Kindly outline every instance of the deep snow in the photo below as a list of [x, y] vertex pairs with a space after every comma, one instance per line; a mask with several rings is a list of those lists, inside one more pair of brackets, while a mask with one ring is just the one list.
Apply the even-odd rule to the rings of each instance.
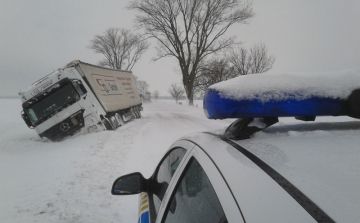
[[[57, 143], [40, 140], [34, 130], [28, 129], [20, 116], [21, 104], [20, 99], [0, 99], [0, 223], [7, 223], [17, 222], [21, 223], [34, 222], [137, 222], [137, 214], [138, 196], [111, 196], [110, 191], [113, 181], [119, 176], [132, 172], [141, 172], [146, 178], [150, 177], [158, 162], [169, 147], [175, 140], [188, 133], [218, 129], [224, 129], [234, 120], [208, 120], [203, 113], [201, 101], [194, 102], [199, 107], [188, 107], [184, 101], [182, 105], [178, 105], [173, 101], [160, 101], [145, 104], [141, 119], [133, 120], [114, 131], [107, 131], [76, 136]], [[297, 125], [300, 121], [290, 118], [284, 118], [271, 129], [258, 133], [256, 137], [274, 140], [281, 137], [295, 138], [301, 143], [301, 137], [310, 134], [315, 137], [321, 137], [327, 135], [326, 131], [336, 127], [334, 134], [352, 139], [358, 135], [360, 128], [360, 121], [346, 117], [324, 117], [318, 118], [313, 131], [302, 132], [302, 125]], [[358, 148], [358, 140], [347, 140], [345, 147]], [[289, 124], [293, 124], [290, 132], [285, 126]], [[328, 122], [342, 122], [336, 126]]]
[[21, 106], [20, 100], [12, 99], [0, 99], [0, 106], [0, 172], [0, 223], [23, 222], [137, 222], [137, 196], [114, 196], [109, 193], [113, 182], [117, 177], [132, 172], [141, 171], [146, 178], [150, 177], [158, 162], [169, 147], [175, 140], [188, 133], [212, 129], [223, 128], [232, 121], [220, 121], [208, 120], [204, 115], [200, 101], [194, 103], [199, 107], [190, 107], [186, 105], [177, 105], [173, 100], [145, 103], [141, 119], [131, 121], [114, 131], [107, 131], [78, 136], [56, 143], [40, 140], [35, 131], [27, 128], [20, 116]]

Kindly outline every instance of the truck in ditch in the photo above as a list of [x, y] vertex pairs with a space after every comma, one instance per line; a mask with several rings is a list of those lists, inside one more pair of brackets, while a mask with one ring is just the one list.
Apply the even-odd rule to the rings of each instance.
[[35, 130], [41, 138], [46, 138], [52, 141], [59, 141], [78, 132], [93, 132], [105, 130], [113, 130], [134, 118], [141, 118], [142, 103], [131, 71], [116, 70], [97, 66], [76, 60], [69, 63], [63, 68], [55, 71], [35, 82], [25, 91], [19, 92], [22, 102], [22, 108], [21, 115], [28, 127]]

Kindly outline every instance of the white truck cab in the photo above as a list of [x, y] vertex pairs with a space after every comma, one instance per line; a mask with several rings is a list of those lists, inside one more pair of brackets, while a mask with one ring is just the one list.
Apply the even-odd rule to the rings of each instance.
[[81, 131], [86, 132], [101, 131], [105, 129], [111, 130], [122, 125], [126, 121], [134, 117], [141, 118], [140, 111], [142, 110], [140, 98], [136, 89], [135, 83], [131, 72], [115, 70], [99, 67], [79, 61], [73, 61], [63, 68], [53, 72], [32, 84], [26, 91], [18, 93], [21, 97], [23, 110], [20, 114], [30, 129], [35, 129], [40, 137], [45, 137], [53, 141], [57, 141]]

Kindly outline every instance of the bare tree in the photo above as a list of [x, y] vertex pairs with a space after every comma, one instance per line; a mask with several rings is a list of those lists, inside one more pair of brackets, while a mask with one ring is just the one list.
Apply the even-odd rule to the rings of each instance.
[[137, 87], [141, 95], [142, 93], [143, 97], [147, 92], [149, 87], [149, 85], [146, 81], [142, 81], [140, 80], [136, 82]]
[[234, 67], [237, 74], [236, 76], [241, 75], [251, 74], [258, 73], [262, 73], [267, 71], [271, 69], [275, 61], [275, 56], [269, 56], [267, 48], [264, 43], [260, 43], [253, 46], [250, 50], [250, 52], [243, 47], [240, 47], [236, 50], [231, 52], [228, 58], [229, 61]]
[[215, 53], [219, 52], [232, 46], [235, 42], [235, 37], [231, 37], [225, 38], [224, 35], [230, 26], [236, 23], [247, 23], [248, 19], [254, 15], [252, 11], [252, 2], [237, 0], [136, 0], [132, 0], [127, 8], [139, 11], [135, 21], [139, 28], [144, 28], [147, 36], [158, 40], [157, 53], [155, 60], [165, 57], [174, 57], [178, 61], [182, 76], [182, 80], [190, 106], [193, 105], [194, 83], [198, 66], [201, 61], [209, 55]]
[[126, 29], [112, 28], [108, 28], [104, 33], [104, 35], [96, 35], [90, 42], [89, 48], [93, 50], [97, 53], [103, 54], [105, 58], [99, 62], [99, 65], [109, 67], [114, 69], [131, 70], [144, 52], [148, 49], [149, 45], [142, 36], [136, 34], [132, 34], [130, 30]]
[[226, 80], [236, 77], [236, 72], [234, 72], [234, 67], [231, 67], [227, 59], [218, 59], [216, 58], [209, 61], [204, 62], [204, 65], [199, 68], [198, 74], [194, 83], [194, 88], [198, 90], [199, 91], [205, 91], [210, 85]]
[[157, 90], [155, 90], [152, 95], [153, 95], [156, 100], [157, 100], [157, 99], [159, 96], [159, 91]]
[[194, 87], [200, 91], [205, 91], [210, 85], [233, 78], [242, 75], [250, 74], [255, 73], [262, 73], [267, 71], [271, 69], [273, 64], [275, 60], [275, 56], [269, 56], [267, 53], [267, 47], [261, 43], [254, 46], [248, 51], [243, 47], [239, 47], [236, 51], [232, 51], [229, 56], [225, 57], [222, 59], [215, 58], [208, 61], [204, 61], [199, 67], [194, 85]]
[[133, 74], [133, 76], [135, 83], [138, 81], [138, 77], [137, 76]]
[[168, 90], [168, 91], [171, 95], [176, 101], [177, 104], [178, 102], [178, 100], [183, 96], [185, 92], [183, 88], [184, 87], [179, 86], [175, 83], [173, 84], [172, 84]]

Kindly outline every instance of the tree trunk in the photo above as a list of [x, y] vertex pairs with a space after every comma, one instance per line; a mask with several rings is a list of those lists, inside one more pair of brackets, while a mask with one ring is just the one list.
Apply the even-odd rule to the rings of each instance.
[[193, 100], [193, 96], [191, 94], [191, 98], [188, 97], [189, 102], [189, 106], [194, 106]]
[[189, 102], [189, 106], [194, 106], [193, 99], [193, 95], [192, 86], [186, 86], [186, 88], [187, 98]]
[[[187, 98], [189, 101], [189, 106], [193, 106], [193, 83], [194, 78], [190, 79], [191, 75], [187, 70], [183, 69], [182, 68], [183, 83], [185, 91]], [[181, 62], [180, 60], [180, 64], [181, 66]]]

